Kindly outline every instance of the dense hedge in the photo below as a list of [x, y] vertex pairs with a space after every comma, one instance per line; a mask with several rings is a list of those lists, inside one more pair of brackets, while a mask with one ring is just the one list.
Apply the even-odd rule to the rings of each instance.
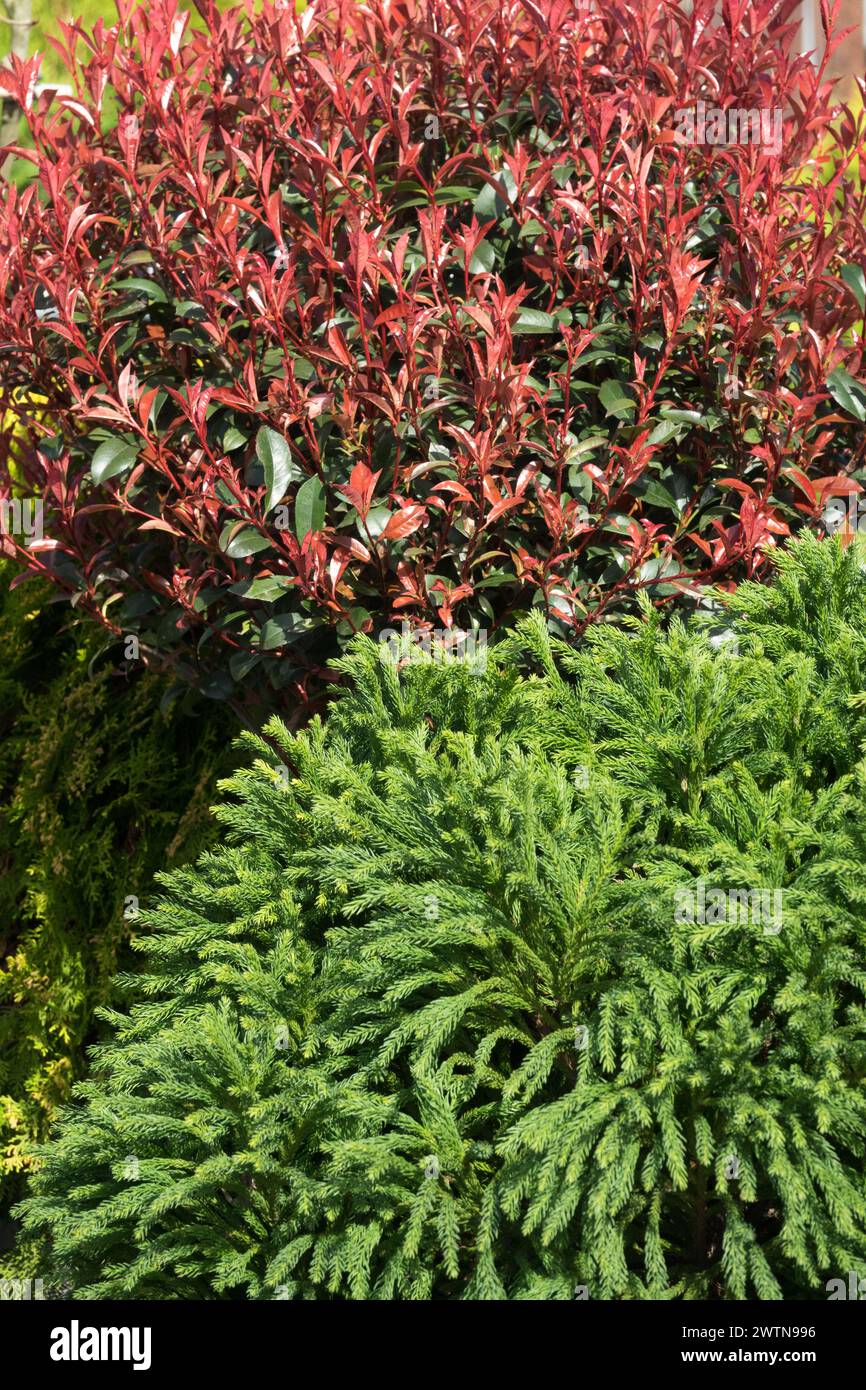
[[0, 732], [4, 757], [0, 773], [0, 1216], [21, 1187], [20, 1178], [30, 1167], [30, 1144], [45, 1134], [54, 1110], [83, 1068], [85, 1044], [95, 1039], [93, 1008], [106, 1000], [124, 943], [137, 927], [130, 898], [146, 895], [156, 868], [195, 856], [214, 836], [208, 810], [216, 775], [225, 768], [225, 749], [233, 728], [225, 713], [208, 703], [204, 721], [201, 708], [160, 710], [161, 690], [154, 676], [113, 668], [90, 633], [72, 626], [66, 606], [48, 605], [52, 591], [30, 582], [9, 592], [9, 564], [0, 574]]
[[823, 68], [796, 54], [795, 0], [604, 3], [502, 0], [342, 0], [219, 11], [202, 0], [207, 26], [192, 28], [171, 0], [124, 4], [118, 27], [65, 33], [74, 98], [32, 98], [33, 63], [0, 76], [26, 107], [32, 178], [0, 208], [0, 403], [22, 427], [0, 445], [0, 475], [47, 502], [46, 540], [16, 551], [116, 633], [138, 635], [146, 658], [220, 696], [293, 709], [319, 691], [341, 642], [400, 622], [499, 633], [533, 603], [564, 633], [632, 607], [643, 589], [659, 603], [763, 570], [766, 545], [820, 512], [829, 492], [860, 488], [866, 396], [861, 352], [866, 276], [858, 171], [864, 155], [864, 113], [837, 110]]
[[866, 585], [860, 553], [810, 539], [779, 558], [782, 576], [772, 589], [743, 584], [729, 605], [733, 645], [661, 620], [646, 603], [630, 634], [597, 628], [576, 652], [527, 619], [505, 654], [537, 674], [491, 660], [486, 674], [416, 656], [399, 674], [381, 649], [360, 638], [343, 668], [355, 685], [320, 723], [291, 738], [276, 719], [267, 726], [286, 761], [248, 734], [257, 762], [225, 783], [224, 840], [193, 867], [168, 875], [138, 945], [147, 955], [132, 1013], [111, 1015], [117, 1037], [94, 1053], [92, 1072], [47, 1148], [26, 1211], [30, 1231], [51, 1236], [56, 1274], [82, 1297], [533, 1298], [825, 1298], [828, 1279], [866, 1272], [866, 910]]

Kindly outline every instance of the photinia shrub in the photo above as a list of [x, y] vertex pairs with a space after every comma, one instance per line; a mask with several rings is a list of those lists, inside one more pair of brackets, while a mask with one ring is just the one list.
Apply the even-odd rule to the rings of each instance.
[[119, 643], [217, 697], [292, 705], [316, 698], [344, 642], [394, 626], [500, 635], [518, 610], [535, 604], [563, 636], [627, 611], [644, 589], [659, 604], [764, 572], [767, 546], [820, 513], [829, 494], [860, 489], [866, 408], [863, 359], [866, 271], [864, 111], [835, 107], [823, 67], [796, 53], [796, 0], [637, 0], [596, 6], [583, 0], [355, 0], [219, 12], [206, 0], [194, 25], [172, 0], [122, 1], [115, 27], [62, 25], [61, 53], [73, 95], [35, 94], [39, 60], [15, 62], [0, 82], [24, 107], [30, 142], [16, 151], [22, 176], [0, 207], [0, 396], [6, 427], [0, 450], [3, 496], [42, 501], [45, 526], [29, 537], [5, 524], [4, 547], [99, 619]]
[[[861, 549], [810, 537], [783, 555], [779, 586], [740, 585], [730, 615], [740, 652], [642, 606], [629, 631], [599, 624], [576, 649], [547, 634], [542, 615], [526, 615], [480, 673], [458, 659], [418, 659], [397, 673], [386, 649], [360, 637], [342, 666], [354, 686], [294, 737], [273, 717], [265, 740], [244, 736], [256, 761], [225, 783], [222, 841], [195, 866], [170, 873], [136, 943], [147, 959], [131, 1011], [111, 1014], [115, 1037], [93, 1052], [93, 1069], [46, 1147], [23, 1211], [31, 1236], [50, 1239], [54, 1277], [81, 1298], [820, 1298], [866, 1273], [866, 829], [866, 590]], [[537, 669], [531, 680], [516, 673], [517, 654]]]

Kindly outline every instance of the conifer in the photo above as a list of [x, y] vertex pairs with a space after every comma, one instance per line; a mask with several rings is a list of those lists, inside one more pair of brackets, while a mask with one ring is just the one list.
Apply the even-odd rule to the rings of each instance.
[[49, 1236], [57, 1275], [82, 1297], [425, 1299], [825, 1298], [828, 1279], [866, 1272], [866, 870], [866, 769], [862, 704], [866, 589], [859, 550], [806, 539], [791, 547], [770, 590], [746, 584], [726, 602], [733, 641], [718, 644], [704, 622], [663, 621], [649, 605], [626, 627], [598, 626], [578, 650], [552, 638], [534, 615], [491, 652], [484, 674], [455, 659], [416, 658], [399, 670], [382, 647], [360, 638], [342, 663], [349, 685], [324, 721], [290, 735], [277, 719], [242, 740], [249, 762], [223, 784], [222, 841], [192, 866], [165, 875], [140, 943], [146, 968], [124, 981], [134, 996], [48, 1145], [24, 1212], [29, 1230]]

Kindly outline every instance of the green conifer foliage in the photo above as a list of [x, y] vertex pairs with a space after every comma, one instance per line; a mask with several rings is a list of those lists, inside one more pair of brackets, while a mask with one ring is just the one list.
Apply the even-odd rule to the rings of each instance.
[[478, 675], [459, 663], [411, 662], [398, 674], [380, 648], [361, 638], [344, 664], [352, 686], [322, 722], [292, 736], [273, 720], [262, 739], [244, 736], [253, 763], [224, 783], [223, 843], [162, 880], [163, 896], [150, 911], [131, 1012], [113, 1014], [114, 1039], [100, 1048], [44, 1159], [25, 1212], [29, 1229], [51, 1236], [56, 1276], [85, 1297], [254, 1298], [826, 1298], [826, 1280], [866, 1269], [866, 969], [866, 777], [863, 684], [866, 584], [858, 551], [805, 540], [792, 547], [773, 591], [743, 585], [729, 602], [734, 645], [645, 609], [629, 631], [596, 628], [580, 652], [553, 641], [532, 616]]
[[208, 811], [217, 775], [226, 771], [225, 746], [233, 727], [224, 709], [162, 711], [159, 680], [132, 667], [124, 674], [100, 657], [98, 640], [70, 629], [68, 612], [50, 603], [47, 589], [31, 582], [10, 592], [6, 564], [0, 578], [0, 727], [4, 752], [0, 788], [0, 1214], [20, 1195], [21, 1177], [29, 1168], [31, 1141], [44, 1137], [55, 1106], [68, 1098], [71, 1082], [82, 1073], [86, 1044], [94, 1039], [94, 1007], [106, 1001], [124, 943], [136, 928], [132, 898], [145, 899], [157, 867], [195, 857], [214, 835]]

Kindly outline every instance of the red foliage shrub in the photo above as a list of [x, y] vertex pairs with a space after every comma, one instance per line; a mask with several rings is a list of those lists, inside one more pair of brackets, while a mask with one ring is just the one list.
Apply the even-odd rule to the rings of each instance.
[[830, 83], [795, 48], [794, 0], [631, 0], [376, 0], [220, 13], [201, 0], [205, 25], [186, 25], [173, 0], [150, 0], [109, 29], [62, 28], [73, 96], [34, 95], [35, 59], [0, 77], [27, 111], [31, 176], [5, 196], [0, 214], [0, 400], [8, 425], [0, 456], [6, 486], [46, 500], [44, 540], [4, 543], [106, 624], [213, 695], [302, 700], [316, 694], [342, 639], [401, 622], [496, 631], [519, 606], [538, 602], [564, 631], [616, 615], [645, 587], [658, 602], [763, 570], [766, 546], [862, 475], [866, 387], [861, 385], [866, 272], [863, 111], [834, 113]]

